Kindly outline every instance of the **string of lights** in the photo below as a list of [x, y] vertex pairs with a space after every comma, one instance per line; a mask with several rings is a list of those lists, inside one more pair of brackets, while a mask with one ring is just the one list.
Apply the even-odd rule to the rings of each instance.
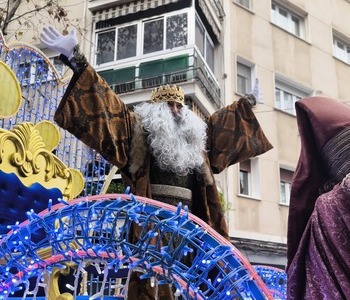
[[[38, 214], [32, 211], [27, 212], [28, 221], [12, 226], [10, 233], [3, 237], [0, 243], [0, 261], [5, 262], [0, 265], [0, 295], [8, 295], [21, 289], [25, 291], [29, 290], [27, 286], [30, 278], [39, 277], [38, 282], [44, 282], [44, 274], [50, 274], [54, 267], [65, 268], [65, 263], [69, 262], [81, 266], [97, 260], [105, 266], [105, 270], [112, 269], [116, 270], [124, 266], [131, 270], [136, 269], [143, 271], [142, 278], [156, 278], [159, 284], [171, 284], [175, 286], [176, 293], [188, 299], [273, 299], [273, 294], [281, 296], [277, 285], [275, 291], [270, 291], [249, 263], [237, 249], [213, 230], [208, 225], [189, 213], [186, 207], [182, 208], [181, 204], [176, 208], [157, 201], [128, 194], [99, 196], [80, 198], [68, 203], [64, 201]], [[132, 243], [129, 239], [129, 229], [136, 224], [140, 228], [141, 233], [138, 241]], [[38, 254], [44, 249], [50, 249], [50, 256], [45, 259]], [[189, 255], [192, 259], [189, 267], [183, 261]], [[164, 244], [164, 240], [168, 240], [169, 244]]]

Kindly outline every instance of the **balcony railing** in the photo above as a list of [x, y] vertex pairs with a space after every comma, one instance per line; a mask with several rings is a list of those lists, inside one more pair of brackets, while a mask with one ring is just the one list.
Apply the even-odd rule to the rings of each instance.
[[217, 108], [221, 108], [222, 104], [220, 96], [220, 88], [218, 82], [200, 56], [195, 50], [192, 54], [183, 54], [165, 58], [142, 62], [136, 65], [132, 65], [124, 68], [101, 71], [98, 73], [106, 80], [116, 93], [122, 94], [144, 89], [152, 88], [166, 84], [175, 84], [192, 82], [198, 84], [211, 103]]

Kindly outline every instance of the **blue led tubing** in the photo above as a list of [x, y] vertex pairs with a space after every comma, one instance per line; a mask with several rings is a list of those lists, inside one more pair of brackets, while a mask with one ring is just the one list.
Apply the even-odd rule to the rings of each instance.
[[[0, 299], [5, 299], [15, 291], [28, 289], [29, 278], [38, 278], [37, 285], [41, 285], [45, 274], [50, 274], [54, 267], [65, 268], [64, 262], [72, 262], [79, 266], [89, 263], [101, 263], [108, 269], [117, 270], [122, 267], [133, 269], [142, 270], [142, 278], [155, 278], [158, 284], [168, 283], [173, 285], [177, 293], [186, 299], [273, 299], [275, 294], [280, 296], [279, 291], [267, 287], [255, 270], [237, 249], [205, 223], [187, 211], [187, 207], [182, 208], [181, 204], [175, 207], [151, 199], [133, 196], [132, 194], [111, 194], [80, 198], [51, 206], [49, 201], [48, 209], [38, 214], [32, 211], [27, 212], [28, 221], [12, 226], [11, 231], [0, 240]], [[129, 239], [129, 229], [136, 224], [142, 231], [137, 242], [132, 243]], [[44, 249], [50, 249], [49, 258], [41, 258], [38, 253]], [[191, 255], [191, 266], [186, 265], [183, 261], [187, 255]], [[163, 244], [165, 237], [169, 241], [168, 245]]]

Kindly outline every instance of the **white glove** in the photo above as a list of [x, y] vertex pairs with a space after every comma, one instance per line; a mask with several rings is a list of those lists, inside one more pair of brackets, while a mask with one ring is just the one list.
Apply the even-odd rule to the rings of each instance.
[[41, 42], [45, 45], [52, 50], [56, 51], [64, 55], [70, 60], [73, 56], [74, 47], [78, 44], [78, 42], [75, 28], [67, 35], [64, 36], [51, 26], [44, 28], [40, 36]]

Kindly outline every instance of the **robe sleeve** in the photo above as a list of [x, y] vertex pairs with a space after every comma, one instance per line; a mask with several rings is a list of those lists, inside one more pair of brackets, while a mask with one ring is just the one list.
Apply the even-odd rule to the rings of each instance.
[[214, 173], [219, 173], [229, 166], [238, 162], [240, 162], [264, 153], [272, 148], [272, 146], [266, 137], [258, 121], [251, 108], [251, 105], [246, 97], [242, 97], [237, 101], [211, 115], [208, 120], [208, 143], [207, 148], [211, 166]]
[[119, 168], [123, 168], [128, 162], [129, 143], [131, 138], [131, 130], [133, 123], [133, 114], [120, 99], [118, 95], [113, 91], [102, 77], [101, 78], [89, 64], [82, 73], [74, 75], [63, 97], [55, 114], [54, 119], [57, 124], [71, 133], [84, 143], [101, 154], [105, 159]]

